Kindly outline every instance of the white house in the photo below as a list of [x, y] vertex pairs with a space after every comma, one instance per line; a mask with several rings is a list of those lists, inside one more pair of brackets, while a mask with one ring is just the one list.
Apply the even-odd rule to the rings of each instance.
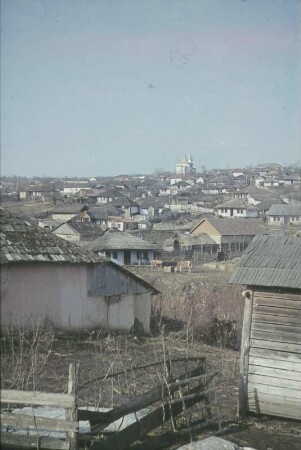
[[235, 198], [223, 203], [219, 205], [214, 208], [215, 215], [222, 217], [227, 217], [231, 218], [233, 217], [250, 218], [254, 218], [258, 217], [258, 212], [256, 208], [248, 203], [248, 202], [241, 199]]
[[301, 225], [301, 203], [293, 203], [291, 204], [276, 204], [272, 205], [268, 211], [267, 210], [266, 216], [270, 225], [278, 225], [289, 224], [289, 223], [297, 225]]
[[105, 254], [106, 256], [117, 264], [122, 265], [130, 265], [151, 264], [151, 261], [154, 259], [157, 246], [156, 244], [152, 244], [128, 233], [119, 231], [120, 230], [111, 228], [105, 232], [103, 236], [86, 245], [88, 249], [99, 254]]
[[145, 331], [149, 332], [152, 295], [159, 293], [150, 284], [97, 254], [89, 252], [40, 229], [1, 209], [1, 247], [0, 251], [1, 273], [1, 326], [32, 328], [37, 324], [46, 324], [56, 329], [79, 331], [85, 329], [106, 328], [104, 329], [130, 331], [137, 320], [141, 323]]

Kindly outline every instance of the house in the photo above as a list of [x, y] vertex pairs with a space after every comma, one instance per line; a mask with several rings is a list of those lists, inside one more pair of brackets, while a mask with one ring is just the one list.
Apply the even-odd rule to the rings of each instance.
[[82, 188], [78, 190], [74, 196], [74, 198], [78, 201], [82, 203], [84, 200], [86, 203], [95, 204], [97, 203], [97, 199], [100, 194], [98, 189], [84, 188]]
[[283, 184], [286, 186], [300, 186], [301, 182], [301, 176], [297, 174], [290, 174], [292, 175], [288, 175], [283, 178]]
[[281, 201], [280, 194], [273, 191], [263, 187], [261, 187], [251, 186], [241, 190], [240, 193], [244, 198], [247, 198], [248, 203], [255, 206], [261, 202], [264, 201], [274, 201], [274, 203]]
[[254, 170], [257, 172], [259, 172], [260, 175], [267, 175], [271, 170], [280, 172], [279, 171], [283, 170], [283, 166], [277, 163], [264, 163], [256, 166]]
[[57, 227], [60, 223], [60, 222], [54, 219], [39, 219], [37, 225], [46, 231], [50, 231]]
[[275, 204], [270, 207], [266, 214], [267, 220], [269, 225], [282, 225], [291, 223], [297, 225], [301, 224], [301, 203], [293, 203], [291, 204]]
[[49, 217], [58, 221], [63, 222], [67, 221], [89, 209], [87, 205], [75, 203], [70, 203], [64, 202], [66, 203], [59, 204], [57, 205], [53, 208], [48, 211], [48, 213]]
[[128, 217], [112, 216], [110, 216], [107, 221], [107, 226], [110, 228], [115, 228], [121, 231], [137, 230], [139, 227], [139, 221]]
[[301, 238], [281, 235], [256, 236], [239, 261], [238, 267], [230, 278], [230, 283], [245, 285], [244, 295], [245, 301], [240, 363], [240, 381], [239, 410], [242, 415], [252, 412], [300, 420], [301, 416], [301, 300]]
[[134, 201], [130, 198], [125, 196], [121, 196], [112, 200], [111, 204], [117, 208], [120, 209], [124, 212], [126, 216], [131, 217], [140, 213], [140, 205], [136, 202]]
[[175, 194], [179, 191], [185, 190], [191, 187], [191, 184], [184, 180], [181, 180], [174, 183], [170, 186], [169, 191], [171, 193], [175, 193]]
[[94, 207], [90, 208], [82, 213], [80, 216], [80, 221], [103, 225], [107, 225], [110, 216], [118, 216], [123, 217], [123, 216], [120, 210], [111, 204], [106, 204], [106, 205]]
[[101, 204], [104, 204], [109, 203], [116, 198], [120, 197], [122, 194], [121, 190], [114, 188], [110, 188], [112, 189], [105, 189], [100, 192], [97, 198], [97, 202]]
[[55, 188], [53, 184], [48, 184], [50, 185], [35, 185], [27, 187], [26, 189], [20, 190], [19, 195], [20, 200], [34, 200], [46, 202], [50, 202], [54, 200], [55, 199], [57, 194]]
[[262, 234], [267, 233], [265, 225], [261, 219], [248, 219], [238, 218], [234, 220], [227, 218], [204, 218], [197, 225], [190, 230], [189, 234], [194, 235], [205, 233], [219, 246], [218, 250], [227, 253], [227, 254], [238, 255], [245, 250], [254, 237], [258, 234]]
[[[204, 233], [195, 235], [175, 233], [171, 238], [166, 239], [163, 243], [163, 251], [178, 253], [176, 252], [186, 252], [188, 256], [196, 260], [196, 254], [206, 253], [207, 254], [216, 254], [218, 251], [218, 245], [209, 235]], [[188, 255], [188, 251], [190, 254]]]
[[0, 237], [1, 289], [1, 325], [5, 326], [31, 329], [38, 324], [53, 327], [57, 329], [79, 331], [85, 329], [105, 328], [111, 330], [130, 330], [138, 320], [143, 326], [145, 331], [149, 331], [152, 296], [158, 293], [151, 285], [98, 254], [89, 252], [50, 233], [46, 233], [29, 222], [0, 209], [1, 229]]
[[88, 242], [94, 240], [103, 235], [104, 232], [101, 226], [93, 223], [77, 222], [71, 220], [61, 224], [54, 228], [51, 232], [57, 236], [68, 241], [78, 245], [84, 245]]
[[152, 244], [128, 233], [122, 232], [115, 228], [111, 228], [105, 232], [103, 236], [88, 244], [86, 248], [98, 254], [105, 254], [105, 256], [121, 266], [126, 265], [131, 265], [150, 264], [153, 259], [154, 259], [157, 246], [156, 244]]
[[257, 209], [246, 201], [242, 199], [231, 199], [221, 204], [217, 205], [214, 209], [216, 215], [222, 217], [228, 217], [234, 218], [239, 217], [250, 218], [254, 218], [258, 217], [258, 213]]
[[73, 197], [78, 192], [81, 190], [90, 189], [90, 183], [84, 180], [79, 180], [75, 182], [67, 182], [62, 186], [60, 190], [62, 194], [65, 198], [69, 197]]
[[[265, 176], [264, 175], [257, 177], [255, 180], [255, 184], [256, 186], [271, 187], [276, 187], [280, 186], [281, 182], [279, 181], [278, 177], [273, 176]], [[283, 183], [284, 185], [284, 182]]]
[[140, 214], [147, 217], [151, 217], [159, 215], [163, 213], [166, 208], [166, 204], [168, 206], [170, 202], [170, 196], [162, 196], [158, 197], [148, 197], [141, 201], [140, 206]]
[[237, 168], [232, 171], [232, 175], [234, 178], [244, 176], [244, 169]]

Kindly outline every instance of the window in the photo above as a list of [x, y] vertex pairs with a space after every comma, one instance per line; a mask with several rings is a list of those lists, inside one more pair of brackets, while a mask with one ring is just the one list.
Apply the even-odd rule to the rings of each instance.
[[112, 259], [117, 259], [117, 251], [113, 251], [112, 254]]
[[143, 253], [143, 258], [145, 261], [149, 261], [148, 253], [149, 252], [145, 251]]
[[105, 254], [106, 258], [110, 259], [111, 257], [111, 252], [105, 252]]

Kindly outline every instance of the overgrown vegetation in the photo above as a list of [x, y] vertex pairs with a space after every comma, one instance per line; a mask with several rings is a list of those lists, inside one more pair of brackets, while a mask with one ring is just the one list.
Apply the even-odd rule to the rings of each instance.
[[20, 326], [11, 326], [3, 327], [1, 331], [1, 377], [2, 385], [12, 389], [33, 390], [38, 389], [39, 376], [43, 370], [51, 353], [54, 340], [54, 334], [44, 330], [42, 326], [38, 324], [32, 324], [31, 329], [26, 329]]
[[178, 295], [168, 296], [165, 292], [154, 300], [153, 309], [153, 313], [157, 323], [166, 323], [172, 326], [170, 319], [175, 320], [175, 325], [178, 329], [180, 323], [191, 341], [201, 340], [207, 343], [219, 346], [223, 348], [227, 347], [239, 350], [242, 325], [243, 309], [243, 304], [240, 291], [237, 287], [229, 286], [225, 290], [218, 289], [211, 291], [206, 288], [202, 287], [193, 293], [189, 292], [182, 292]]

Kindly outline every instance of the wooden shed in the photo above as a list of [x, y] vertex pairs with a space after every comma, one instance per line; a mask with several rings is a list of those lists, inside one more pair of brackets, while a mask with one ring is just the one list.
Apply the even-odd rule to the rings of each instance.
[[263, 236], [256, 236], [243, 255], [236, 270], [230, 279], [230, 283], [245, 285], [246, 289], [243, 293], [245, 300], [245, 305], [241, 347], [240, 370], [240, 387], [239, 410], [241, 415], [252, 412], [284, 417], [294, 419], [301, 419], [301, 267], [301, 238], [281, 235]]

